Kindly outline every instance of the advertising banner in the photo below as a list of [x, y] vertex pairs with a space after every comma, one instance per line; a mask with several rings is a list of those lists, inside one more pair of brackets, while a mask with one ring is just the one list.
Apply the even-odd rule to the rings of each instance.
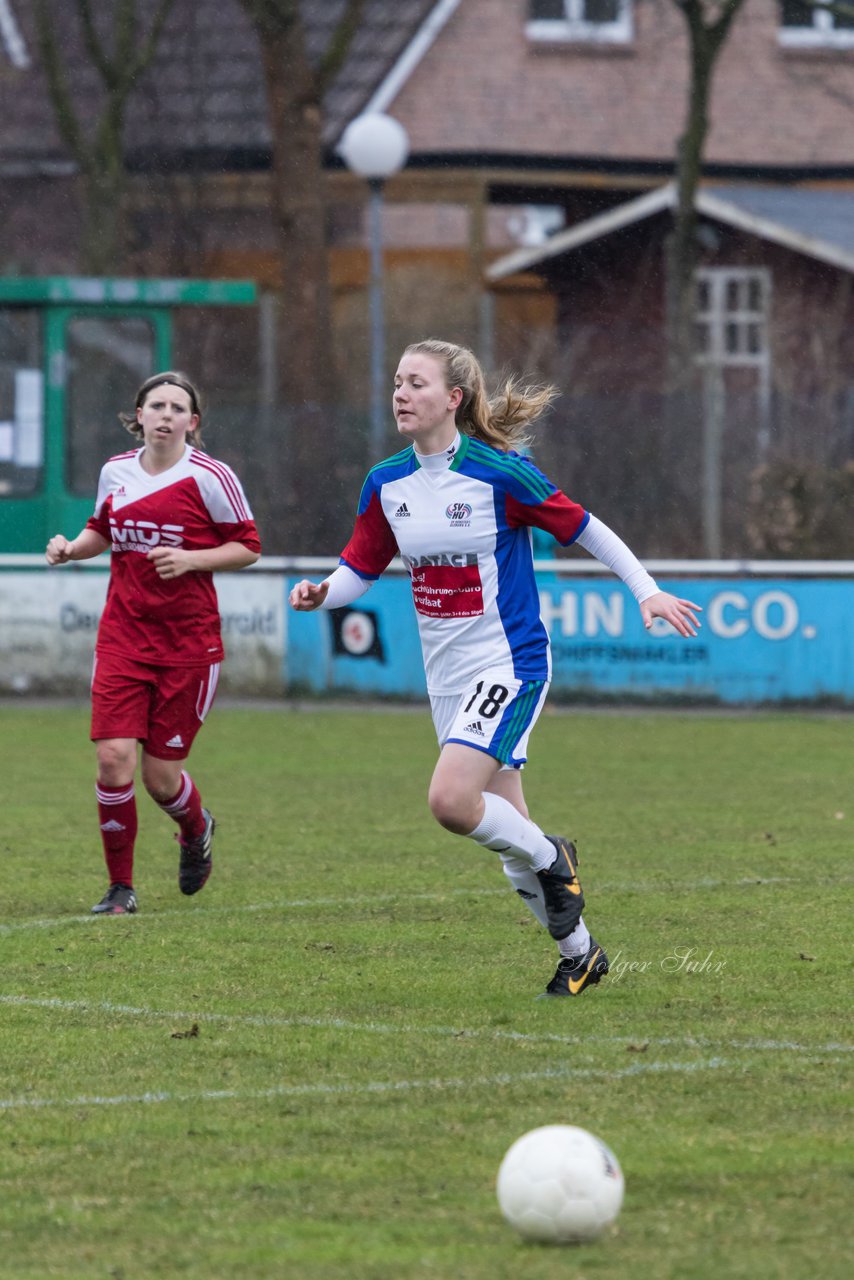
[[[108, 574], [105, 569], [67, 565], [59, 569], [0, 573], [0, 693], [84, 694], [89, 688], [98, 623], [107, 592]], [[285, 607], [280, 574], [245, 573], [216, 576], [226, 657], [221, 678], [222, 691], [249, 694], [280, 695], [283, 691]]]
[[[618, 580], [538, 573], [542, 615], [552, 642], [553, 694], [593, 700], [606, 698], [752, 705], [797, 702], [854, 704], [854, 580], [822, 578], [659, 578], [661, 587], [702, 605], [702, 627], [696, 639], [682, 639], [665, 623], [657, 622], [646, 632], [635, 599]], [[387, 575], [350, 609], [326, 613], [290, 615], [286, 683], [307, 690], [423, 696], [426, 690], [408, 578]]]
[[[635, 599], [615, 578], [546, 569], [538, 571], [541, 610], [552, 644], [554, 698], [745, 705], [800, 703], [854, 706], [854, 576], [657, 576], [661, 586], [702, 606], [702, 626], [697, 638], [683, 639], [662, 622], [645, 631]], [[427, 693], [408, 574], [392, 570], [348, 609], [297, 614], [287, 608], [287, 594], [299, 577], [289, 566], [217, 575], [226, 656], [222, 682], [223, 692], [274, 697], [306, 693], [421, 698]], [[88, 689], [97, 627], [107, 588], [107, 568], [68, 566], [56, 570], [8, 568], [0, 572], [0, 693], [85, 693]]]
[[852, 648], [853, 582], [846, 580], [754, 579], [684, 579], [658, 582], [661, 587], [702, 606], [701, 628], [696, 638], [682, 639], [668, 624], [658, 621], [646, 632], [636, 602], [622, 584], [605, 581], [570, 581], [546, 574], [540, 580], [541, 613], [550, 630], [553, 658], [553, 688], [564, 692], [744, 704], [808, 701], [854, 702], [854, 652]]

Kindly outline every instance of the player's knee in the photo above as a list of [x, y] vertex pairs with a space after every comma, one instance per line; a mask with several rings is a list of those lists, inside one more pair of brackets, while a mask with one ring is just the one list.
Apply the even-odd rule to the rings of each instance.
[[180, 787], [181, 769], [180, 762], [166, 761], [143, 754], [141, 773], [143, 784], [149, 795], [158, 803], [170, 800], [175, 796]]
[[110, 740], [103, 739], [96, 742], [96, 751], [99, 781], [107, 786], [123, 786], [133, 779], [136, 767], [136, 743], [121, 739]]
[[428, 795], [428, 802], [432, 815], [444, 828], [456, 834], [467, 835], [476, 827], [478, 821], [477, 802], [479, 798], [445, 780], [438, 782], [434, 779]]

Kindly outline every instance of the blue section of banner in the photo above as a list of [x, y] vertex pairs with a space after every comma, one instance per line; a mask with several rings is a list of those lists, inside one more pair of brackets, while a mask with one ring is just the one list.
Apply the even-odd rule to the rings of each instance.
[[[652, 701], [681, 699], [744, 705], [793, 701], [854, 703], [854, 582], [849, 579], [723, 578], [660, 580], [661, 587], [702, 606], [702, 627], [696, 639], [681, 639], [667, 624], [657, 622], [646, 632], [635, 600], [618, 580], [538, 574], [542, 614], [552, 641], [554, 693], [591, 698], [622, 697]], [[352, 611], [353, 652], [334, 652], [334, 630], [329, 613], [290, 614], [285, 684], [319, 692], [354, 692], [416, 697], [426, 693], [421, 656], [408, 578], [387, 576], [362, 599], [371, 625], [377, 627], [381, 657], [355, 652], [368, 647], [356, 602]], [[345, 627], [340, 628], [345, 647], [348, 642]]]
[[[349, 607], [345, 624], [336, 624], [334, 613], [323, 610], [307, 613], [288, 612], [284, 683], [286, 688], [319, 693], [351, 693], [409, 697], [427, 697], [420, 642], [408, 577], [388, 575], [374, 585], [366, 595]], [[370, 628], [377, 629], [375, 649], [380, 648], [382, 657], [368, 653]], [[285, 598], [300, 579], [296, 576], [285, 579]]]

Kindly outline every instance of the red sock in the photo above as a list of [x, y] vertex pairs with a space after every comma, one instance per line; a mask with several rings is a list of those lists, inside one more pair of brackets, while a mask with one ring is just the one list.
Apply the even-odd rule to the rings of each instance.
[[122, 787], [110, 787], [98, 781], [96, 785], [99, 819], [105, 859], [111, 884], [120, 883], [132, 886], [135, 839], [137, 834], [137, 814], [133, 782]]
[[202, 812], [201, 797], [192, 779], [186, 772], [182, 771], [180, 789], [170, 801], [160, 802], [160, 808], [178, 823], [182, 837], [188, 840], [202, 834], [205, 826], [205, 820]]

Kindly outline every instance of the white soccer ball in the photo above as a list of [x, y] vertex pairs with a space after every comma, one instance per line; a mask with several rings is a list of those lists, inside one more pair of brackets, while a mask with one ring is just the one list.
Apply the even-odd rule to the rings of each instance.
[[617, 1158], [600, 1139], [582, 1128], [566, 1125], [549, 1125], [529, 1131], [513, 1143], [502, 1160], [497, 1179], [497, 1196], [503, 1218], [527, 1240], [557, 1244], [591, 1241], [598, 1237], [605, 1227], [616, 1219], [621, 1207], [624, 1193], [624, 1180]]

